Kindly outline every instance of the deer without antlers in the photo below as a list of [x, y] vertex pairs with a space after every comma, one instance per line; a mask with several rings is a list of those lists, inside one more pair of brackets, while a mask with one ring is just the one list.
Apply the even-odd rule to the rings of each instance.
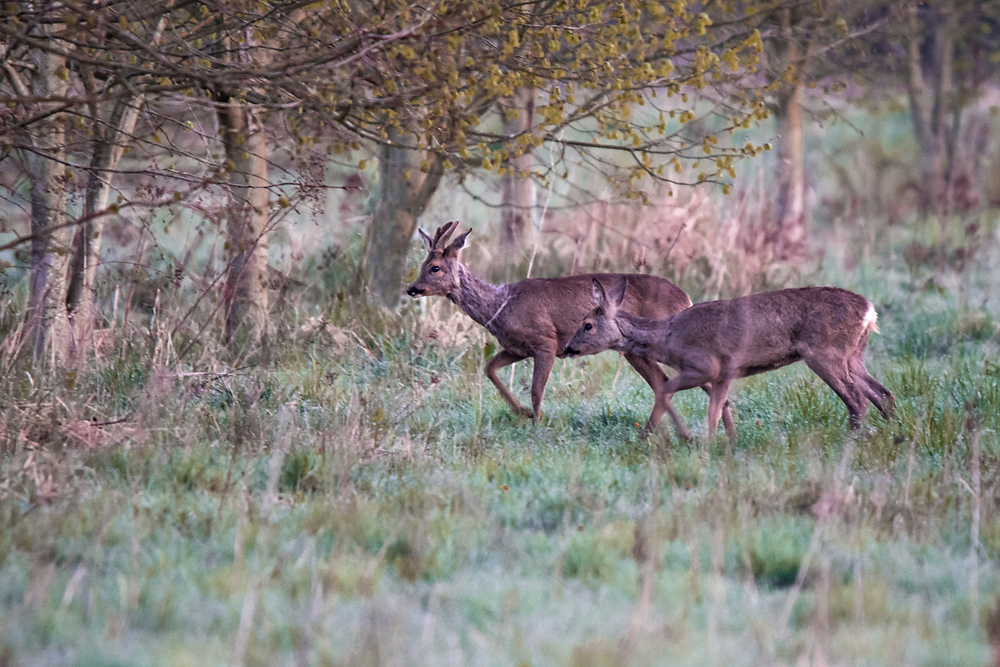
[[[412, 297], [438, 295], [445, 296], [496, 337], [503, 349], [487, 363], [485, 373], [516, 414], [531, 418], [540, 417], [544, 390], [555, 359], [563, 356], [566, 343], [591, 308], [591, 283], [612, 285], [622, 274], [594, 274], [548, 279], [528, 279], [516, 283], [496, 286], [482, 280], [460, 262], [460, 254], [472, 229], [448, 242], [460, 223], [453, 221], [438, 228], [433, 238], [419, 230], [428, 248], [428, 256], [422, 264], [419, 277], [406, 291]], [[646, 317], [665, 317], [686, 309], [692, 303], [686, 293], [668, 281], [654, 276], [630, 275], [622, 294], [623, 304]], [[661, 390], [668, 379], [656, 362], [639, 355], [626, 353], [625, 358], [646, 381], [654, 391], [654, 406], [643, 433], [648, 434], [665, 412], [670, 415], [680, 436], [690, 438], [689, 433], [670, 404], [670, 395]], [[523, 408], [496, 374], [503, 367], [530, 357], [534, 360], [531, 394], [533, 409]], [[731, 420], [726, 406], [725, 421]]]
[[[870, 332], [877, 331], [875, 307], [864, 297], [840, 288], [820, 287], [780, 290], [732, 299], [697, 304], [672, 316], [653, 318], [633, 313], [624, 297], [629, 279], [623, 277], [606, 293], [600, 281], [591, 282], [595, 307], [563, 350], [567, 356], [596, 353], [609, 348], [653, 359], [675, 368], [679, 373], [662, 388], [668, 394], [709, 383], [708, 436], [713, 439], [732, 380], [782, 367], [801, 360], [835, 391], [848, 408], [851, 428], [859, 428], [870, 400], [887, 419], [891, 416], [895, 403], [894, 395], [869, 374], [862, 360]], [[726, 433], [732, 441], [736, 439], [736, 429], [726, 422]]]

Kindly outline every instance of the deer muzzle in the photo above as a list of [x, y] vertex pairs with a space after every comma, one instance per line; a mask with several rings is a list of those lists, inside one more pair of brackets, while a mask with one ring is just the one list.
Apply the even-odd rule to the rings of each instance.
[[415, 285], [411, 285], [405, 292], [411, 297], [416, 298], [423, 294], [425, 291], [424, 289], [416, 287]]

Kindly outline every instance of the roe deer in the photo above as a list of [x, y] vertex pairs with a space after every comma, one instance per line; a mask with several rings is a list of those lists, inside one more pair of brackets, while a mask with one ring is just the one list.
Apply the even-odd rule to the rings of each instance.
[[[624, 276], [606, 293], [600, 281], [591, 282], [595, 307], [587, 316], [564, 350], [566, 355], [593, 354], [609, 348], [660, 361], [680, 372], [662, 388], [666, 394], [709, 384], [708, 437], [713, 439], [732, 380], [803, 361], [846, 403], [852, 428], [860, 427], [869, 400], [889, 419], [896, 403], [893, 394], [869, 374], [862, 361], [870, 332], [877, 331], [875, 308], [865, 297], [832, 286], [780, 290], [732, 299], [697, 304], [672, 316], [656, 318], [631, 313], [625, 295], [629, 280]], [[736, 430], [726, 423], [726, 434], [735, 441]]]
[[[452, 221], [438, 228], [433, 238], [419, 230], [428, 247], [428, 256], [422, 264], [419, 277], [406, 291], [412, 297], [442, 295], [458, 305], [464, 312], [494, 335], [503, 349], [487, 363], [485, 373], [516, 414], [531, 418], [540, 417], [543, 392], [555, 359], [562, 356], [565, 345], [591, 308], [591, 283], [599, 281], [610, 285], [622, 274], [592, 274], [549, 279], [528, 279], [516, 283], [496, 286], [483, 281], [458, 260], [471, 229], [446, 245], [459, 223]], [[644, 275], [630, 275], [621, 300], [633, 311], [649, 317], [665, 317], [686, 309], [692, 303], [685, 292], [665, 279]], [[654, 361], [639, 355], [626, 353], [625, 357], [654, 391], [654, 406], [643, 432], [645, 437], [666, 411], [670, 415], [680, 436], [689, 439], [690, 434], [670, 404], [670, 395], [661, 390], [668, 378]], [[531, 395], [532, 409], [523, 408], [497, 375], [499, 369], [529, 357], [534, 359]], [[730, 420], [727, 406], [724, 419]]]

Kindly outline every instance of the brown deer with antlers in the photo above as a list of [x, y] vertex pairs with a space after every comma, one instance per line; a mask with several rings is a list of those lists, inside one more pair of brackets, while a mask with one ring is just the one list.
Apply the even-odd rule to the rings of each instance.
[[[888, 420], [895, 406], [894, 395], [866, 371], [863, 358], [870, 333], [877, 330], [875, 308], [866, 298], [843, 289], [828, 287], [789, 289], [697, 304], [672, 316], [653, 318], [633, 312], [626, 297], [629, 279], [622, 276], [607, 293], [601, 281], [592, 280], [593, 308], [564, 349], [565, 355], [594, 354], [609, 348], [659, 361], [680, 372], [662, 388], [666, 394], [709, 384], [708, 437], [713, 438], [732, 382], [736, 379], [775, 369], [801, 360], [833, 389], [847, 407], [852, 429], [860, 426], [870, 400]], [[724, 426], [731, 441], [736, 439], [736, 429], [727, 421]]]
[[[460, 254], [472, 229], [448, 242], [460, 223], [453, 221], [438, 228], [433, 238], [419, 230], [428, 248], [428, 256], [422, 264], [419, 277], [406, 291], [410, 297], [443, 295], [460, 307], [464, 312], [494, 335], [503, 349], [487, 363], [485, 373], [516, 414], [531, 418], [540, 418], [542, 399], [547, 380], [556, 358], [563, 357], [566, 344], [592, 307], [591, 282], [613, 285], [623, 274], [593, 274], [547, 279], [528, 279], [513, 284], [493, 285], [482, 280], [460, 262]], [[665, 279], [646, 275], [629, 275], [622, 299], [626, 307], [647, 317], [660, 318], [680, 312], [692, 304], [685, 292]], [[688, 439], [690, 434], [670, 404], [670, 396], [662, 390], [668, 379], [656, 362], [640, 355], [626, 353], [625, 358], [653, 389], [654, 406], [643, 432], [648, 434], [665, 412], [670, 415], [680, 436]], [[504, 367], [530, 357], [534, 360], [531, 394], [533, 409], [524, 408], [497, 376], [498, 371]], [[724, 406], [724, 421], [731, 423], [728, 406]]]

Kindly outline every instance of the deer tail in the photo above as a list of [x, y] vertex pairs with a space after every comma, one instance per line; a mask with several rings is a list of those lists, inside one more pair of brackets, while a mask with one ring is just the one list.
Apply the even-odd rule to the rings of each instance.
[[866, 335], [872, 332], [879, 333], [879, 330], [877, 324], [877, 314], [873, 305], [869, 302], [867, 311], [862, 321], [862, 333]]

